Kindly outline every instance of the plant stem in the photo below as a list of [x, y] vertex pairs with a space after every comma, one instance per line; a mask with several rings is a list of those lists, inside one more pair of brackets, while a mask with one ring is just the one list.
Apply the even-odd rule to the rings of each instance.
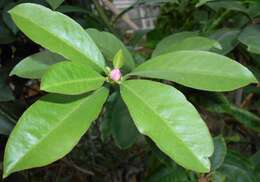
[[229, 15], [230, 10], [226, 10], [215, 20], [214, 20], [210, 27], [207, 29], [207, 33], [208, 32], [212, 30], [218, 26], [223, 20], [226, 16], [228, 13]]
[[102, 7], [98, 1], [99, 0], [92, 0], [93, 4], [94, 3], [98, 13], [102, 19], [105, 25], [106, 25], [110, 32], [115, 34], [114, 30], [112, 26], [112, 24], [110, 24], [110, 22]]

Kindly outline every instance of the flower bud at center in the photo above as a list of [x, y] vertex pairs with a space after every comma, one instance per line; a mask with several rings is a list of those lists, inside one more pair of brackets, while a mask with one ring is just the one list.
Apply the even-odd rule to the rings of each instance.
[[114, 81], [119, 81], [120, 80], [122, 75], [120, 69], [116, 69], [118, 68], [114, 69], [110, 72], [110, 73], [109, 77]]

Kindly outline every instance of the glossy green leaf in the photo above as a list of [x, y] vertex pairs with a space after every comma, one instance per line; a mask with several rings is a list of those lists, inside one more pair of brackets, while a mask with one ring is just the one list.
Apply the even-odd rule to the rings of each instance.
[[91, 38], [83, 28], [77, 23], [70, 18], [58, 12], [53, 11], [40, 5], [28, 3], [24, 3], [17, 6], [9, 11], [13, 19], [16, 24], [30, 39], [53, 52], [57, 53], [72, 61], [77, 61], [88, 64], [98, 71], [104, 70], [105, 64], [104, 59], [102, 55]]
[[52, 65], [62, 61], [65, 61], [65, 58], [57, 54], [51, 52], [47, 50], [40, 52], [32, 55], [24, 59], [17, 64], [13, 69], [9, 75], [12, 76], [12, 75], [16, 75], [23, 78], [36, 79], [41, 79], [41, 78], [43, 75], [49, 68]]
[[126, 149], [132, 146], [135, 142], [137, 138], [139, 133], [137, 130], [133, 120], [132, 119], [126, 106], [120, 97], [121, 96], [118, 96], [115, 104], [114, 105], [112, 110], [111, 110], [107, 112], [111, 112], [111, 120], [108, 122], [111, 122], [112, 132], [113, 137], [116, 143], [120, 148], [125, 149]]
[[[184, 39], [181, 41], [180, 42], [167, 45], [168, 46], [165, 50], [161, 51], [160, 55], [172, 52], [184, 50], [202, 50], [207, 51], [211, 49], [211, 48], [222, 49], [221, 45], [215, 40], [204, 37], [196, 36], [192, 36], [194, 37], [189, 37]], [[158, 54], [153, 54], [153, 57], [158, 56]]]
[[153, 58], [137, 67], [130, 75], [137, 75], [145, 77], [154, 78], [164, 79], [173, 81], [183, 85], [197, 89], [212, 91], [228, 91], [236, 89], [247, 85], [251, 83], [257, 83], [256, 79], [250, 71], [237, 62], [227, 57], [213, 53], [202, 51], [178, 51]]
[[227, 151], [227, 149], [226, 145], [225, 140], [222, 136], [218, 136], [213, 139], [214, 145], [214, 152], [210, 159], [211, 163], [211, 171], [213, 171], [217, 169], [221, 166], [224, 161]]
[[116, 54], [113, 59], [113, 64], [114, 68], [118, 68], [119, 69], [124, 65], [125, 59], [123, 53], [124, 52], [120, 49]]
[[253, 53], [260, 54], [260, 41], [259, 37], [260, 33], [260, 25], [249, 25], [243, 30], [239, 37], [239, 41], [246, 45], [248, 47], [248, 51], [252, 52]]
[[53, 9], [55, 9], [59, 7], [64, 1], [65, 0], [46, 0], [50, 5], [52, 8]]
[[235, 48], [238, 44], [238, 36], [240, 32], [239, 30], [238, 30], [220, 29], [211, 34], [209, 37], [218, 41], [221, 45], [222, 49], [217, 49], [215, 48], [211, 49], [211, 51], [219, 54], [225, 55], [227, 54]]
[[126, 81], [121, 84], [121, 94], [138, 129], [141, 133], [150, 137], [160, 149], [179, 164], [186, 168], [199, 172], [208, 172], [210, 169], [210, 163], [208, 158], [213, 154], [213, 143], [207, 127], [196, 110], [191, 103], [188, 102], [183, 94], [174, 88], [157, 82], [142, 80], [132, 80], [130, 81]]
[[105, 80], [105, 78], [91, 68], [86, 65], [67, 61], [68, 62], [63, 62], [56, 64], [49, 69], [44, 75], [42, 78], [41, 86], [41, 90], [47, 91], [48, 92], [64, 94], [73, 95], [81, 94], [90, 91], [97, 89], [102, 86]]
[[177, 44], [187, 38], [197, 36], [198, 34], [198, 32], [180, 32], [171, 35], [161, 40], [157, 45], [155, 49], [152, 54], [152, 57], [158, 56], [171, 51], [168, 50], [170, 45], [171, 46], [179, 45]]
[[26, 169], [47, 165], [65, 156], [76, 145], [83, 134], [84, 134], [91, 124], [98, 116], [108, 94], [108, 89], [102, 88], [88, 96], [84, 95], [76, 96], [68, 96], [53, 94], [44, 97], [35, 103], [23, 114], [10, 136], [5, 150], [4, 161], [4, 178], [14, 172]]
[[123, 52], [125, 59], [125, 64], [124, 68], [128, 70], [132, 70], [135, 66], [135, 63], [131, 54], [128, 49], [124, 46], [123, 42], [112, 34], [108, 32], [101, 32], [95, 29], [88, 29], [86, 30], [91, 37], [95, 42], [104, 55], [109, 61], [113, 61], [113, 59], [117, 52], [121, 49]]

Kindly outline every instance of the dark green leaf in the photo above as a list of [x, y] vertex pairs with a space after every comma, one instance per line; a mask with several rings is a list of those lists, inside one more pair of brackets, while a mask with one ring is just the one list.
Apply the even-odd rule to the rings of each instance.
[[118, 146], [123, 149], [126, 149], [132, 146], [135, 142], [137, 138], [139, 133], [137, 130], [133, 120], [132, 119], [128, 111], [126, 106], [120, 97], [119, 95], [117, 99], [117, 100], [112, 110], [111, 110], [107, 112], [112, 112], [111, 119], [112, 120], [108, 122], [112, 122], [111, 125], [112, 129], [112, 133], [115, 141]]
[[128, 49], [124, 46], [123, 42], [112, 34], [108, 32], [101, 32], [95, 29], [87, 29], [86, 31], [91, 37], [97, 45], [104, 55], [109, 61], [113, 61], [113, 59], [116, 54], [119, 50], [122, 50], [125, 58], [125, 67], [127, 70], [131, 70], [135, 67], [135, 63], [131, 54]]
[[214, 152], [210, 159], [211, 163], [211, 171], [213, 171], [217, 169], [221, 166], [224, 161], [227, 150], [226, 144], [224, 138], [222, 136], [218, 136], [213, 139], [214, 145]]
[[239, 37], [240, 42], [241, 42], [247, 46], [249, 51], [253, 53], [260, 54], [260, 41], [259, 37], [260, 33], [260, 25], [249, 25], [243, 30]]
[[214, 33], [209, 36], [209, 37], [218, 41], [221, 45], [222, 49], [218, 49], [214, 48], [210, 51], [212, 51], [219, 54], [225, 55], [229, 53], [231, 51], [236, 47], [238, 43], [238, 39], [237, 39], [240, 32], [239, 30], [237, 30], [221, 29], [214, 32]]

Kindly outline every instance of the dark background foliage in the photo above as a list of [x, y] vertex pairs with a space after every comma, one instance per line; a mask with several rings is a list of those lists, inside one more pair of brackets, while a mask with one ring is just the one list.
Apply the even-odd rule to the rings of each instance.
[[[173, 84], [184, 93], [200, 112], [207, 124], [214, 139], [215, 152], [212, 158], [212, 171], [207, 174], [200, 174], [186, 170], [175, 163], [161, 152], [149, 139], [139, 135], [133, 127], [124, 104], [118, 99], [116, 94], [109, 98], [113, 112], [103, 114], [82, 139], [72, 152], [60, 161], [43, 168], [29, 170], [12, 175], [5, 180], [13, 182], [34, 181], [62, 182], [71, 181], [156, 181], [183, 182], [190, 181], [243, 182], [260, 181], [260, 154], [259, 150], [260, 102], [260, 85], [251, 85], [233, 92], [223, 93], [216, 93], [194, 90], [170, 82], [167, 84]], [[245, 32], [244, 28], [250, 25], [257, 27], [260, 35], [259, 20], [260, 3], [256, 1], [213, 1], [196, 8], [197, 0], [181, 0], [177, 3], [154, 1], [141, 0], [135, 3], [119, 15], [115, 16], [109, 8], [105, 8], [96, 1], [84, 0], [65, 0], [56, 10], [68, 15], [78, 22], [85, 28], [92, 28], [112, 32], [127, 44], [134, 56], [136, 63], [140, 63], [151, 56], [152, 51], [161, 40], [171, 34], [182, 31], [197, 31], [201, 35], [219, 40], [222, 45], [227, 56], [233, 58], [253, 71], [258, 80], [260, 79], [260, 56], [249, 52], [244, 44], [239, 42], [238, 35], [244, 32], [246, 38], [253, 32]], [[15, 26], [7, 12], [11, 8], [22, 2], [31, 2], [50, 7], [46, 0], [0, 0], [0, 135], [0, 142], [1, 162], [3, 157], [4, 148], [8, 135], [23, 112], [26, 108], [45, 93], [39, 92], [39, 81], [19, 78], [15, 76], [7, 77], [11, 70], [22, 59], [41, 50], [41, 47], [30, 40]], [[154, 6], [160, 9], [160, 14], [157, 18], [155, 27], [152, 31], [138, 30], [126, 34], [126, 28], [119, 26], [122, 22], [121, 18], [123, 13], [141, 6]], [[117, 109], [121, 107], [122, 111], [118, 113]]]

